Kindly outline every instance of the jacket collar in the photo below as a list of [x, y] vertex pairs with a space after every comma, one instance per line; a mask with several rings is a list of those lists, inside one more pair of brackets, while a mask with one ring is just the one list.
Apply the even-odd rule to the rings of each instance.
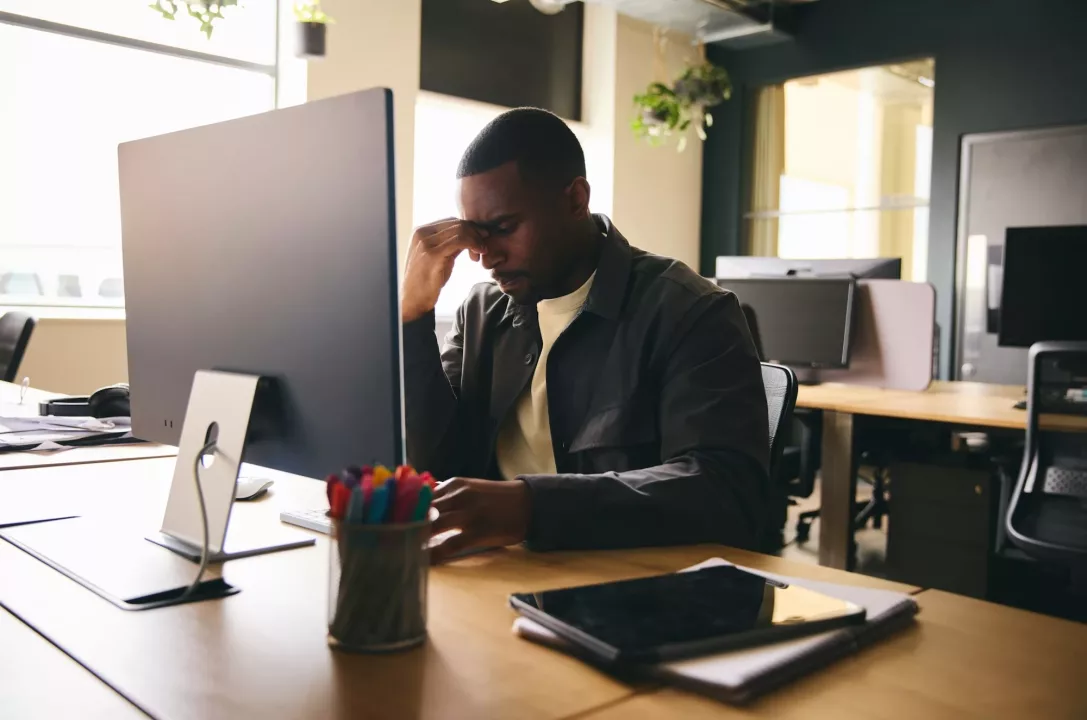
[[[609, 218], [602, 214], [594, 214], [593, 219], [604, 235], [595, 278], [583, 310], [609, 320], [618, 319], [624, 303], [632, 262], [632, 249], [625, 237], [617, 230]], [[519, 326], [529, 319], [534, 319], [536, 315], [536, 305], [518, 305], [509, 300], [502, 322], [512, 319], [515, 326]]]

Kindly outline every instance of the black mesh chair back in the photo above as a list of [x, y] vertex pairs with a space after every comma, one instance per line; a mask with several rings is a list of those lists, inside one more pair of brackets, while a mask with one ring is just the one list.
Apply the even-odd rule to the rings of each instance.
[[30, 315], [20, 312], [8, 312], [0, 317], [0, 379], [9, 382], [14, 382], [16, 378], [27, 346], [36, 324], [36, 320]]

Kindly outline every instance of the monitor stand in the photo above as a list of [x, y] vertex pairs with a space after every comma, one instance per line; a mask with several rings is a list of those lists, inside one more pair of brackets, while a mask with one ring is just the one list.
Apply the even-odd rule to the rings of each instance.
[[[228, 539], [227, 534], [237, 480], [255, 403], [262, 380], [260, 376], [202, 370], [195, 374], [183, 427], [168, 500], [160, 532], [146, 538], [193, 561], [199, 561], [203, 543], [203, 526], [194, 475], [199, 462], [199, 479], [204, 497], [208, 526], [208, 553], [213, 562], [295, 548], [314, 544], [315, 539], [277, 522], [267, 528], [254, 528], [254, 533]], [[198, 456], [209, 442], [215, 442], [214, 452], [198, 460]]]

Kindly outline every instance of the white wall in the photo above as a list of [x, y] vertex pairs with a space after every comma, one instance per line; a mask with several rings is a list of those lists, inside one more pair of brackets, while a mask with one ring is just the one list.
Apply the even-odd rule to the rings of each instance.
[[105, 385], [127, 381], [127, 364], [124, 321], [119, 319], [74, 319], [40, 318], [19, 370], [19, 377], [28, 376], [32, 387], [72, 395], [88, 394]]
[[404, 258], [412, 227], [413, 154], [415, 102], [419, 87], [420, 65], [421, 0], [323, 0], [322, 7], [337, 22], [328, 29], [327, 58], [309, 63], [307, 95], [311, 101], [372, 87], [386, 87], [392, 89], [394, 97], [394, 124], [397, 224], [401, 263]]
[[[629, 126], [634, 113], [633, 96], [643, 91], [653, 79], [653, 38], [651, 25], [619, 15], [616, 22], [615, 51], [609, 60], [614, 66], [613, 118], [612, 133], [614, 145], [613, 221], [632, 244], [648, 251], [677, 259], [697, 270], [699, 264], [702, 168], [702, 150], [700, 142], [692, 131], [686, 150], [678, 153], [674, 143], [654, 147], [635, 137]], [[668, 79], [673, 79], [696, 54], [689, 37], [670, 32], [666, 51]]]

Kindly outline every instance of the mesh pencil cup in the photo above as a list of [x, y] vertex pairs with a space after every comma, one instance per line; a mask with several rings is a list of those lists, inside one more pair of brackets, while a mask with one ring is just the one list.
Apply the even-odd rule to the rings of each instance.
[[422, 644], [426, 637], [426, 612], [429, 553], [427, 546], [435, 513], [432, 509], [426, 520], [399, 524], [362, 524], [333, 520], [330, 548], [328, 615], [328, 642], [331, 648], [347, 651], [379, 653], [408, 649]]

